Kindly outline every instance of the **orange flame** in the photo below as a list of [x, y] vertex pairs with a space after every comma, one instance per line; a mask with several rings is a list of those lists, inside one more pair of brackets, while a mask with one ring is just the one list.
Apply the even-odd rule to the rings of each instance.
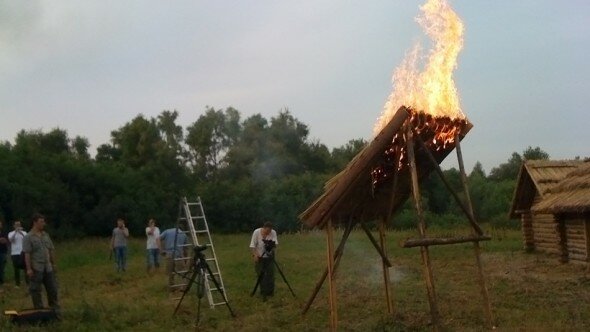
[[465, 115], [461, 111], [459, 99], [452, 74], [457, 65], [457, 57], [463, 45], [463, 23], [445, 0], [429, 0], [421, 7], [422, 15], [416, 19], [433, 42], [433, 47], [430, 51], [427, 62], [422, 72], [417, 71], [417, 63], [421, 56], [421, 48], [418, 43], [406, 56], [403, 62], [395, 71], [392, 79], [394, 88], [385, 105], [383, 113], [376, 123], [374, 130], [375, 136], [389, 122], [399, 107], [403, 105], [436, 117], [447, 117], [451, 119], [464, 119]]

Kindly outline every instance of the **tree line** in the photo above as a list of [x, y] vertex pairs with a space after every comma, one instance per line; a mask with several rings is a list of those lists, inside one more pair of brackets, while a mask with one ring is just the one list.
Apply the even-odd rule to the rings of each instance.
[[[209, 224], [214, 232], [247, 232], [267, 220], [272, 221], [279, 231], [294, 231], [301, 228], [296, 216], [322, 193], [323, 183], [342, 169], [368, 142], [355, 138], [342, 146], [330, 150], [320, 142], [309, 138], [309, 128], [286, 109], [269, 119], [259, 114], [244, 118], [235, 108], [217, 109], [208, 106], [197, 120], [185, 128], [177, 124], [178, 112], [167, 110], [152, 118], [139, 115], [112, 132], [110, 142], [99, 146], [93, 158], [88, 151], [90, 144], [84, 136], [69, 137], [65, 130], [57, 128], [47, 132], [36, 130], [20, 130], [13, 144], [5, 141], [0, 144], [0, 218], [6, 221], [23, 220], [27, 225], [29, 216], [34, 212], [44, 213], [58, 238], [109, 235], [118, 217], [125, 219], [132, 233], [142, 234], [148, 218], [155, 218], [163, 228], [176, 224], [180, 196], [201, 197]], [[508, 225], [507, 214], [520, 164], [523, 159], [548, 159], [548, 155], [539, 148], [528, 147], [522, 154], [514, 153], [508, 161], [494, 168], [487, 176], [479, 162], [469, 174], [470, 190], [479, 221]], [[428, 218], [433, 222], [451, 223], [461, 214], [435, 173], [422, 186], [422, 194], [428, 209]], [[415, 220], [409, 204], [396, 215], [393, 227], [400, 228], [413, 227]], [[453, 168], [443, 172], [458, 192], [462, 191], [459, 171]]]

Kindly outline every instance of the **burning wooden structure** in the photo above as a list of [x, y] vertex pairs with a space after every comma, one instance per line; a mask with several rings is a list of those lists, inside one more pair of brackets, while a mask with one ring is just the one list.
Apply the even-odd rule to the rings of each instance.
[[511, 218], [520, 218], [522, 226], [525, 249], [543, 252], [558, 256], [561, 262], [575, 261], [580, 262], [590, 262], [590, 163], [579, 161], [560, 161], [534, 160], [524, 162], [520, 170], [510, 213]]
[[[347, 239], [355, 224], [361, 226], [382, 258], [386, 301], [389, 314], [394, 314], [394, 308], [390, 293], [389, 268], [391, 264], [388, 257], [385, 244], [385, 227], [393, 215], [411, 194], [417, 214], [419, 238], [405, 241], [403, 247], [420, 247], [422, 260], [425, 268], [425, 278], [433, 326], [438, 327], [438, 310], [429, 255], [429, 246], [456, 243], [473, 242], [478, 268], [478, 275], [488, 321], [492, 324], [491, 310], [480, 259], [479, 241], [489, 240], [475, 220], [468, 193], [467, 202], [463, 202], [447, 182], [439, 165], [452, 150], [456, 148], [465, 191], [467, 193], [466, 180], [460, 148], [460, 141], [473, 126], [465, 119], [453, 119], [430, 116], [402, 106], [381, 131], [347, 166], [344, 170], [325, 184], [325, 192], [299, 217], [307, 226], [325, 229], [327, 236], [327, 267], [304, 308], [304, 313], [309, 309], [326, 278], [328, 279], [331, 325], [334, 330], [337, 324], [336, 299], [334, 284], [334, 271], [338, 266]], [[456, 238], [428, 238], [419, 191], [419, 183], [433, 171], [438, 174], [465, 214], [473, 230], [472, 235]], [[333, 225], [345, 224], [345, 230], [338, 247], [334, 249], [332, 230]], [[379, 230], [379, 242], [373, 237], [365, 223], [380, 219]]]

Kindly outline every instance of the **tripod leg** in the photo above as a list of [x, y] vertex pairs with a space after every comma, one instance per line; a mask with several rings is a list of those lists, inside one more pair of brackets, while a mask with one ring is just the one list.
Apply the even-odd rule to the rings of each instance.
[[[197, 315], [196, 324], [198, 325], [200, 321], [200, 317], [201, 303], [202, 296], [198, 296], [198, 302], [197, 311]], [[201, 271], [200, 275], [202, 273]], [[198, 277], [201, 278], [201, 276]], [[197, 286], [200, 287], [200, 285]]]
[[225, 294], [225, 290], [220, 287], [220, 285], [214, 275], [208, 264], [207, 264], [205, 260], [203, 263], [208, 273], [216, 288], [219, 290], [232, 317], [236, 317], [236, 316], [229, 303]]
[[173, 315], [175, 315], [177, 312], [186, 294], [187, 294], [191, 287], [199, 271], [196, 269], [194, 269], [193, 273], [190, 278], [188, 282], [187, 286], [183, 292], [183, 293], [174, 311]]
[[264, 269], [261, 269], [260, 273], [258, 274], [257, 281], [255, 285], [253, 290], [250, 295], [253, 296], [254, 296], [264, 276]]
[[280, 268], [278, 264], [274, 258], [273, 261], [282, 278], [287, 285], [292, 295], [296, 298], [296, 296], [293, 290], [287, 280], [284, 274]]

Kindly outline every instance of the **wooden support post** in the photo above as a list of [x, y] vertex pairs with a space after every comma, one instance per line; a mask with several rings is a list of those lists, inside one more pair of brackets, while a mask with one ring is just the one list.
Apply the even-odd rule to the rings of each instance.
[[371, 232], [363, 222], [360, 222], [361, 227], [369, 238], [371, 242], [380, 255], [385, 264], [389, 267], [393, 266], [392, 265], [389, 260], [387, 256], [383, 251], [377, 242], [377, 241], [373, 236]]
[[[382, 265], [384, 281], [385, 295], [386, 302], [387, 306], [388, 314], [393, 316], [395, 312], [395, 308], [392, 299], [390, 287], [390, 280], [389, 267], [384, 259], [382, 259]], [[384, 217], [379, 225], [379, 235], [381, 248], [387, 258], [387, 252], [385, 238], [385, 232], [387, 217]]]
[[399, 177], [398, 176], [399, 171], [398, 170], [399, 163], [401, 156], [401, 148], [396, 147], [395, 155], [394, 160], [394, 172], [392, 182], [391, 194], [389, 208], [387, 212], [387, 217], [386, 222], [390, 221], [393, 214], [394, 205], [395, 199], [395, 194]]
[[[407, 142], [407, 151], [410, 164], [410, 170], [411, 174], [413, 199], [418, 218], [418, 229], [421, 237], [424, 238], [426, 235], [426, 227], [421, 203], [421, 199], [419, 191], [418, 177], [414, 149], [414, 139], [412, 130], [409, 124], [407, 126], [407, 134], [406, 138]], [[435, 331], [439, 331], [439, 315], [436, 298], [434, 284], [434, 280], [427, 246], [420, 247], [422, 259], [424, 267], [424, 272], [430, 308], [433, 327]]]
[[471, 225], [478, 235], [483, 235], [483, 231], [479, 225], [475, 220], [469, 210], [461, 200], [457, 194], [450, 185], [445, 177], [443, 172], [438, 163], [434, 157], [431, 152], [422, 140], [419, 135], [415, 135], [414, 137], [428, 158], [431, 162], [436, 172], [439, 176], [449, 191], [455, 199], [460, 208], [461, 208], [467, 217]]
[[[480, 286], [484, 309], [485, 314], [490, 328], [494, 328], [495, 325], [491, 308], [488, 289], [487, 288], [481, 260], [481, 249], [478, 241], [473, 242], [474, 252], [476, 260], [478, 280]], [[475, 220], [475, 216], [472, 202], [470, 196], [465, 169], [463, 161], [462, 153], [459, 134], [457, 133], [455, 136], [456, 150], [462, 181], [469, 212], [473, 220]], [[473, 229], [475, 234], [477, 234], [477, 230]]]
[[[356, 222], [351, 219], [344, 232], [341, 240], [334, 254], [334, 265], [332, 271], [332, 275], [334, 275], [339, 265], [340, 260], [342, 256], [345, 244]], [[317, 282], [315, 287], [302, 312], [304, 316], [314, 301], [322, 286], [329, 272], [329, 267], [326, 267], [319, 281]]]
[[333, 275], [334, 267], [334, 256], [333, 233], [332, 222], [330, 217], [327, 222], [326, 226], [327, 246], [328, 274], [329, 301], [330, 311], [330, 331], [337, 331], [337, 306], [336, 301], [335, 282], [334, 273]]

